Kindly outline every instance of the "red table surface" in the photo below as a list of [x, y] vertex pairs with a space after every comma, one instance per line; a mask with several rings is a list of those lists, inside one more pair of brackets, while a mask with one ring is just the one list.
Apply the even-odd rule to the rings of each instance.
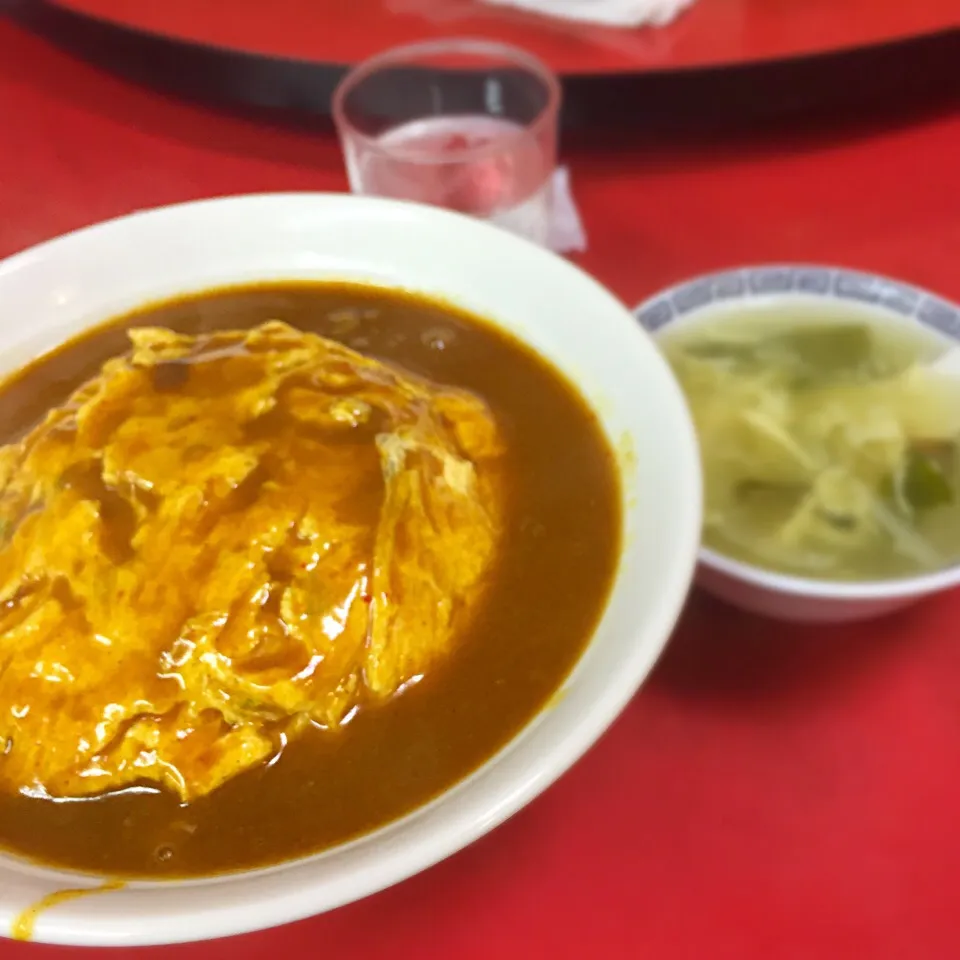
[[[604, 957], [674, 960], [948, 960], [960, 955], [957, 879], [960, 861], [960, 592], [875, 623], [827, 630], [791, 627], [749, 618], [695, 593], [661, 665], [610, 732], [562, 782], [493, 834], [424, 874], [363, 902], [291, 926], [218, 943], [117, 953], [145, 960], [276, 957], [425, 958], [579, 958], [594, 950]], [[630, 302], [690, 274], [763, 259], [836, 262], [898, 275], [960, 299], [960, 190], [960, 117], [943, 113], [842, 133], [679, 145], [625, 143], [567, 155], [591, 244], [581, 263]], [[0, 256], [96, 220], [159, 204], [244, 191], [342, 189], [346, 184], [333, 140], [221, 115], [121, 83], [0, 21]], [[86, 954], [68, 949], [4, 942], [3, 960], [65, 960]]]
[[960, 6], [956, 0], [701, 0], [674, 23], [660, 30], [624, 30], [577, 24], [483, 4], [476, 0], [265, 0], [167, 0], [151, 3], [140, 0], [51, 0], [59, 6], [152, 33], [256, 53], [336, 63], [356, 63], [388, 47], [452, 33], [485, 37], [515, 43], [538, 54], [559, 72], [575, 74], [684, 69], [794, 57], [924, 35], [960, 26]]

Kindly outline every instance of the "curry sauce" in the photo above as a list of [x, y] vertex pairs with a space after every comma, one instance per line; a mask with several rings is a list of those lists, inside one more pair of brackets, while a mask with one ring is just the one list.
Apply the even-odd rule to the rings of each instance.
[[[21, 451], [15, 470], [7, 464], [6, 505], [20, 527], [0, 553], [0, 570], [18, 571], [35, 595], [9, 597], [17, 606], [0, 672], [0, 701], [0, 726], [23, 732], [0, 760], [0, 844], [32, 858], [110, 875], [185, 876], [247, 868], [311, 853], [393, 820], [458, 781], [497, 750], [550, 699], [583, 649], [606, 598], [619, 550], [620, 500], [614, 459], [589, 410], [555, 371], [518, 342], [443, 303], [357, 284], [281, 284], [215, 291], [145, 308], [84, 335], [31, 365], [0, 388], [0, 439]], [[33, 721], [22, 718], [37, 666], [16, 655], [45, 628], [58, 638], [70, 677], [84, 675], [83, 696], [37, 699]], [[95, 696], [110, 700], [114, 728], [96, 713], [98, 744], [74, 728]], [[100, 642], [124, 635], [121, 665], [72, 639], [71, 630]], [[69, 733], [90, 754], [65, 774], [56, 743]], [[84, 584], [77, 545], [95, 540], [98, 565]]]

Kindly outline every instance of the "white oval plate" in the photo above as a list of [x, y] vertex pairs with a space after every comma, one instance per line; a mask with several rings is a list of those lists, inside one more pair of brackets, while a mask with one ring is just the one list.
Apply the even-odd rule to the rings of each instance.
[[[108, 945], [154, 944], [224, 936], [293, 921], [366, 896], [437, 862], [496, 826], [552, 783], [600, 736], [647, 676], [668, 638], [690, 586], [700, 534], [701, 480], [694, 433], [681, 393], [659, 352], [625, 307], [588, 276], [549, 252], [483, 223], [426, 206], [342, 195], [291, 194], [230, 198], [182, 205], [134, 215], [72, 234], [0, 262], [0, 372], [9, 371], [93, 323], [158, 298], [244, 281], [308, 278], [360, 279], [436, 294], [492, 320], [534, 347], [578, 385], [622, 459], [624, 546], [611, 596], [591, 643], [555, 702], [478, 771], [425, 807], [365, 837], [322, 854], [263, 870], [188, 882], [133, 882], [121, 890], [82, 897], [41, 912], [33, 938], [63, 944]], [[97, 885], [97, 879], [52, 870], [0, 855], [0, 932], [8, 935], [19, 912], [57, 889]]]

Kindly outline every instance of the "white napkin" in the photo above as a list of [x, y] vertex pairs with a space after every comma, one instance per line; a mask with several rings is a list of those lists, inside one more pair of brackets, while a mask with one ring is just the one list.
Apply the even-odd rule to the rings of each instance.
[[587, 239], [580, 215], [571, 189], [569, 172], [566, 167], [558, 167], [554, 173], [552, 188], [552, 217], [549, 229], [547, 245], [556, 252], [564, 253], [585, 251], [587, 247]]
[[694, 0], [482, 0], [489, 4], [512, 7], [554, 18], [618, 27], [637, 27], [645, 25], [663, 26], [671, 21]]

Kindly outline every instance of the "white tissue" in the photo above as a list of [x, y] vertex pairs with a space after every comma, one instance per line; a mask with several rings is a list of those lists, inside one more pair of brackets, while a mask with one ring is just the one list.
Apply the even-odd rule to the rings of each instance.
[[663, 26], [671, 21], [694, 0], [483, 0], [489, 4], [512, 7], [554, 18], [618, 27], [637, 27], [645, 25]]
[[587, 239], [580, 215], [571, 189], [569, 173], [567, 167], [558, 167], [554, 173], [552, 187], [552, 215], [548, 235], [548, 246], [554, 251], [564, 253], [585, 251], [587, 247]]

